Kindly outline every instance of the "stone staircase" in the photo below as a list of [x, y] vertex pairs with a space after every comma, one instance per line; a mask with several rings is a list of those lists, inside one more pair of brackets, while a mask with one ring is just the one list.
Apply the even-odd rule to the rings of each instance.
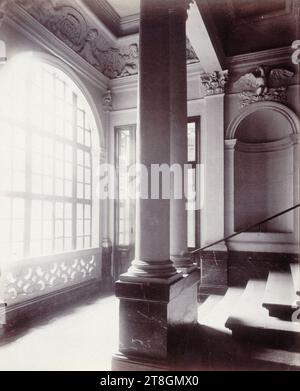
[[203, 333], [206, 333], [206, 341], [210, 341], [207, 347], [208, 350], [219, 349], [219, 352], [227, 350], [227, 355], [223, 355], [227, 361], [233, 360], [232, 369], [238, 363], [245, 368], [256, 368], [291, 370], [300, 370], [300, 320], [292, 322], [292, 316], [299, 307], [300, 297], [300, 264], [292, 264], [289, 272], [270, 272], [267, 280], [250, 280], [245, 288], [229, 288], [224, 296], [214, 295], [209, 296], [199, 308], [198, 321]]

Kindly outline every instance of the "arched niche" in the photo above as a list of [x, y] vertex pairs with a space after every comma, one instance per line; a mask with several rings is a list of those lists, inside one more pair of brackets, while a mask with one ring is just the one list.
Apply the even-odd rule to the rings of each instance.
[[[232, 121], [226, 133], [225, 150], [226, 173], [225, 178], [226, 197], [227, 233], [236, 232], [293, 206], [297, 201], [295, 196], [298, 185], [297, 165], [295, 147], [297, 143], [299, 130], [299, 120], [293, 111], [281, 104], [273, 102], [259, 102], [248, 106]], [[295, 227], [295, 213], [291, 212], [253, 229], [253, 232], [258, 232], [278, 234], [293, 234]]]

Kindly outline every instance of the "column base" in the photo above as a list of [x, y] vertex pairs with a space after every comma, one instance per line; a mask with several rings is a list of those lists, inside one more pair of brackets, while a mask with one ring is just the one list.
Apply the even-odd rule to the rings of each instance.
[[197, 268], [197, 264], [192, 262], [190, 254], [185, 254], [187, 255], [171, 255], [171, 259], [177, 271], [183, 273], [184, 275], [189, 274], [196, 270]]
[[149, 277], [145, 276], [145, 277], [141, 276], [137, 276], [129, 272], [125, 273], [120, 276], [120, 281], [125, 282], [142, 283], [149, 284], [153, 283], [169, 285], [176, 281], [177, 281], [183, 277], [182, 273], [179, 272], [169, 277], [162, 278], [160, 277]]
[[194, 264], [188, 267], [183, 267], [176, 269], [179, 271], [185, 276], [189, 274], [190, 274], [198, 269], [198, 268], [197, 264]]
[[169, 284], [151, 281], [143, 282], [134, 281], [130, 282], [120, 281], [116, 282], [116, 295], [120, 300], [119, 347], [119, 352], [126, 357], [130, 357], [163, 361], [180, 356], [187, 345], [187, 341], [191, 334], [191, 328], [193, 329], [197, 323], [197, 287], [199, 280], [199, 272], [195, 271], [189, 275]]

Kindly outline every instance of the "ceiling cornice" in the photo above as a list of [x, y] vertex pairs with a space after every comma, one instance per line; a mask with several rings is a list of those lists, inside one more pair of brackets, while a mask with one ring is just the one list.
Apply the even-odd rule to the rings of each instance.
[[266, 64], [270, 63], [270, 64], [288, 61], [291, 61], [292, 52], [293, 52], [292, 48], [288, 46], [289, 47], [284, 47], [273, 49], [271, 49], [255, 52], [228, 57], [226, 59], [226, 66], [229, 68], [235, 67], [238, 68], [243, 68], [243, 67], [247, 68], [253, 64], [262, 63]]
[[102, 21], [106, 26], [117, 38], [125, 36], [131, 34], [135, 34], [139, 32], [139, 14], [135, 14], [124, 17], [120, 17], [120, 16], [108, 2], [107, 0], [83, 0], [82, 5], [89, 9], [96, 17]]

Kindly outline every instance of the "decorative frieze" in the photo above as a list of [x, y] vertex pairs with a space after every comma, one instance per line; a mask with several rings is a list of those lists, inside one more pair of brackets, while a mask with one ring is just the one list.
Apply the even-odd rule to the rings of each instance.
[[288, 81], [294, 76], [294, 72], [284, 68], [277, 68], [269, 69], [261, 64], [254, 72], [247, 73], [240, 77], [238, 81], [233, 84], [238, 88], [242, 88], [243, 90], [239, 95], [241, 108], [253, 103], [267, 101], [272, 101], [287, 104], [287, 97]]
[[225, 86], [228, 80], [228, 71], [226, 70], [224, 71], [215, 71], [211, 73], [206, 73], [202, 75], [201, 76], [201, 80], [206, 90], [206, 95], [214, 95], [221, 94], [225, 92]]
[[[91, 25], [83, 13], [74, 7], [74, 5], [68, 0], [42, 0], [38, 1], [32, 0], [15, 0], [17, 4], [68, 46], [104, 75], [112, 79], [138, 74], [138, 60], [139, 52], [137, 43], [132, 43], [129, 45], [118, 47], [106, 37], [98, 29]], [[190, 63], [199, 61], [194, 51], [189, 42], [187, 42], [187, 61]]]

